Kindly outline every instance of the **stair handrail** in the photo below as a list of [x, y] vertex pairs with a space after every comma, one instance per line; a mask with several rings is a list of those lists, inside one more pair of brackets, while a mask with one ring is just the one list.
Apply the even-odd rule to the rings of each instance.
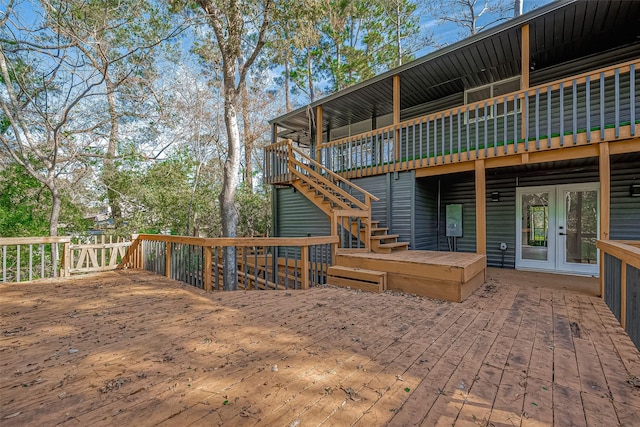
[[365, 197], [365, 204], [370, 205], [367, 201], [367, 199], [374, 201], [379, 201], [380, 199], [348, 180], [339, 175], [331, 170], [320, 163], [314, 160], [301, 151], [292, 146], [292, 141], [288, 141], [293, 152], [297, 153], [303, 157], [311, 163], [324, 171], [330, 176], [341, 182], [362, 193]]
[[[333, 182], [314, 171], [308, 166], [294, 157], [292, 157], [289, 161], [291, 173], [302, 179], [305, 177], [313, 177], [318, 179], [319, 183], [329, 184], [336, 187], [339, 191], [334, 191], [346, 199], [352, 204], [363, 210], [368, 210], [369, 206], [359, 200], [355, 197], [334, 184]], [[297, 166], [305, 172], [302, 172], [291, 166]], [[318, 190], [324, 193], [323, 189], [319, 188]]]

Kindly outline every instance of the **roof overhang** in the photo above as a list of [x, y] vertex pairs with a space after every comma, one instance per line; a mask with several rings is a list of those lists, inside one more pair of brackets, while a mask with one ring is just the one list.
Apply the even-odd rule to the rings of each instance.
[[322, 129], [336, 128], [393, 113], [393, 76], [399, 75], [401, 84], [401, 100], [400, 109], [404, 110], [453, 95], [462, 93], [467, 89], [521, 74], [521, 27], [529, 23], [531, 72], [595, 53], [639, 42], [637, 30], [640, 26], [640, 2], [560, 0], [553, 2], [485, 31], [428, 54], [422, 57], [276, 118], [269, 122], [279, 126], [281, 136], [307, 144], [313, 127], [315, 106], [323, 106]]

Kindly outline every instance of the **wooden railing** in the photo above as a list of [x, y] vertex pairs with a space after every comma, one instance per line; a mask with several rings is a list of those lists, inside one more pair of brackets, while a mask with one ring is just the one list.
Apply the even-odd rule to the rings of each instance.
[[[321, 144], [318, 148], [318, 160], [330, 170], [350, 179], [395, 171], [399, 171], [569, 147], [638, 136], [640, 132], [640, 97], [636, 87], [640, 82], [636, 70], [640, 60], [631, 61], [504, 95], [407, 120], [397, 124]], [[267, 169], [266, 183], [276, 183], [277, 169]], [[267, 155], [282, 146], [280, 142], [267, 148]]]
[[2, 282], [17, 282], [68, 276], [74, 274], [113, 270], [119, 267], [131, 242], [123, 237], [104, 236], [78, 237], [63, 236], [53, 237], [0, 238], [0, 245], [2, 252]]
[[64, 276], [69, 274], [69, 263], [68, 259], [71, 237], [26, 237], [24, 238], [0, 238], [0, 246], [2, 253], [2, 282], [17, 282]]
[[130, 238], [107, 236], [103, 235], [101, 236], [93, 236], [76, 243], [72, 242], [69, 246], [68, 269], [69, 274], [85, 273], [112, 270], [116, 269], [122, 262], [128, 248], [131, 244]]
[[604, 300], [636, 346], [640, 350], [640, 241], [602, 241], [598, 240], [597, 245], [602, 254], [601, 269], [601, 293]]
[[[377, 197], [358, 186], [309, 157], [301, 151], [293, 147], [292, 142], [288, 140], [266, 147], [266, 178], [268, 183], [298, 183], [309, 186], [309, 191], [316, 193], [329, 202], [325, 211], [331, 220], [332, 235], [340, 237], [339, 248], [357, 248], [370, 249], [370, 233], [371, 205], [372, 201], [380, 201]], [[352, 212], [351, 216], [335, 212]], [[308, 196], [313, 202], [313, 195]]]
[[225, 260], [223, 254], [227, 248], [236, 248], [236, 259], [235, 266], [238, 280], [237, 288], [246, 290], [255, 289], [306, 289], [326, 284], [327, 271], [333, 260], [332, 246], [337, 243], [337, 237], [277, 238], [201, 238], [145, 234], [134, 236], [133, 243], [123, 261], [124, 266], [134, 268], [145, 269], [208, 291], [212, 290], [219, 291], [232, 288], [224, 284], [223, 275]]
[[331, 223], [332, 231], [332, 235], [339, 237], [339, 241], [336, 245], [336, 249], [348, 249], [352, 251], [357, 250], [370, 251], [371, 229], [369, 221], [370, 215], [370, 211], [365, 211], [352, 209], [350, 210], [334, 210]]

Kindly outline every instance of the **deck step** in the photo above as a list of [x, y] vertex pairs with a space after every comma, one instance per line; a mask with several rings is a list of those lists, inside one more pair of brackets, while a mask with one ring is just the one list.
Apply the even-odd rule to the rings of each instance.
[[363, 290], [371, 292], [382, 292], [386, 290], [386, 281], [387, 273], [379, 271], [356, 268], [339, 266], [333, 266], [328, 267], [328, 273], [327, 284], [342, 287], [346, 287]]
[[371, 240], [381, 240], [396, 239], [401, 236], [394, 234], [390, 235], [388, 234], [383, 234], [379, 235], [373, 235], [371, 236]]
[[371, 230], [371, 234], [377, 233], [378, 232], [382, 232], [386, 233], [388, 230], [388, 228], [376, 227], [372, 227]]
[[373, 252], [380, 253], [390, 253], [398, 251], [407, 250], [410, 243], [404, 242], [394, 242], [392, 243], [383, 243], [376, 245], [372, 245]]

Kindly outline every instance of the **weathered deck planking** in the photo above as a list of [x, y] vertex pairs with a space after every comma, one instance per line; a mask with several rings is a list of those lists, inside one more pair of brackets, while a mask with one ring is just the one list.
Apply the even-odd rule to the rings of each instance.
[[129, 270], [31, 283], [0, 285], [2, 332], [0, 339], [0, 425], [5, 426], [44, 425], [363, 425], [447, 425], [466, 426], [489, 425], [633, 425], [640, 415], [640, 389], [627, 382], [640, 374], [640, 355], [601, 299], [591, 296], [595, 285], [589, 279], [553, 276], [553, 289], [537, 286], [552, 282], [532, 273], [488, 269], [488, 282], [460, 304], [391, 293], [373, 294], [335, 288], [294, 291], [205, 292], [156, 275]]

